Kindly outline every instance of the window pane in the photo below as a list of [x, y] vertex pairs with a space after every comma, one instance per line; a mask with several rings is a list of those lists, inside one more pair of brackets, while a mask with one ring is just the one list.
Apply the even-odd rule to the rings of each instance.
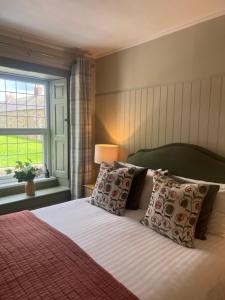
[[18, 128], [27, 128], [27, 117], [25, 116], [21, 117], [19, 117], [17, 118], [18, 124]]
[[7, 128], [17, 128], [17, 117], [15, 116], [7, 116]]
[[6, 104], [1, 104], [1, 101], [0, 103], [0, 115], [6, 115]]
[[1, 163], [0, 172], [0, 176], [5, 175], [5, 168], [7, 168], [7, 157], [3, 156], [0, 155], [0, 165]]
[[5, 91], [5, 80], [4, 79], [0, 79], [0, 91]]
[[6, 96], [5, 92], [1, 92], [0, 90], [0, 105], [2, 103], [6, 103]]
[[20, 105], [26, 105], [27, 103], [27, 98], [26, 94], [17, 93], [17, 104]]
[[8, 151], [8, 155], [17, 155], [18, 151], [17, 142], [18, 144], [17, 138], [15, 137], [11, 137], [11, 139], [9, 139], [9, 141], [7, 145], [8, 150], [6, 151]]
[[8, 148], [6, 143], [2, 143], [0, 149], [0, 155], [2, 156], [5, 155], [3, 156], [7, 155], [7, 148]]
[[16, 136], [0, 136], [0, 176], [6, 175], [5, 169], [9, 168], [13, 168], [15, 165], [17, 160], [21, 160], [23, 162], [31, 160], [33, 164], [41, 168], [45, 167], [43, 159], [44, 157], [43, 152], [44, 154], [44, 150], [43, 135], [18, 135]]
[[45, 97], [43, 96], [37, 96], [37, 106], [40, 107], [45, 107]]
[[6, 123], [6, 116], [4, 116], [0, 115], [0, 124], [1, 128], [6, 128], [7, 124]]
[[34, 95], [35, 91], [35, 84], [31, 83], [27, 83], [26, 87], [27, 85], [27, 94], [29, 94]]
[[7, 115], [8, 117], [13, 116], [17, 116], [17, 109], [16, 105], [7, 104]]
[[47, 125], [46, 123], [46, 119], [44, 118], [37, 118], [37, 128], [40, 128], [48, 126]]
[[17, 93], [21, 93], [24, 94], [22, 93], [26, 94], [26, 84], [27, 83], [18, 81], [17, 84]]
[[28, 122], [28, 127], [31, 128], [36, 128], [36, 122], [37, 124], [36, 120], [38, 120], [34, 117], [29, 117], [27, 118]]
[[16, 93], [10, 92], [6, 92], [5, 100], [7, 104], [16, 104], [17, 100], [16, 99]]
[[9, 155], [6, 157], [7, 161], [7, 166], [11, 167], [12, 165], [14, 167], [16, 163], [16, 162], [18, 159], [18, 155]]
[[36, 84], [35, 91], [35, 95], [38, 96], [45, 95], [45, 86], [40, 84]]
[[10, 80], [6, 80], [6, 91], [11, 92], [16, 92], [16, 81]]
[[36, 106], [36, 97], [35, 96], [27, 95], [27, 105], [30, 106]]
[[[0, 136], [0, 144], [7, 144], [7, 136]], [[1, 152], [1, 147], [0, 150]]]
[[25, 116], [26, 118], [27, 114], [27, 107], [24, 105], [17, 105], [17, 114], [18, 118], [20, 116]]
[[27, 110], [27, 116], [30, 117], [36, 117], [37, 113], [37, 112], [34, 107], [34, 109], [33, 109], [31, 108]]
[[[9, 132], [5, 131], [6, 136], [0, 135], [0, 176], [5, 175], [5, 169], [8, 167], [14, 167], [18, 159], [24, 161], [31, 159], [34, 164], [39, 165], [43, 168], [44, 150], [43, 135], [36, 135], [31, 132], [33, 131], [20, 131], [17, 129], [24, 129], [47, 128], [47, 112], [46, 89], [45, 84], [30, 82], [22, 79], [18, 80], [4, 79], [3, 76], [0, 80], [0, 134], [2, 129], [6, 130], [10, 128]], [[12, 134], [19, 134], [14, 136], [6, 134], [11, 134], [14, 127], [18, 131]], [[22, 132], [26, 132], [26, 135], [22, 135]]]
[[[3, 128], [47, 128], [47, 117], [46, 108], [47, 110], [45, 91], [45, 85], [25, 82], [20, 81], [6, 80], [0, 80], [0, 116], [6, 116], [6, 122], [2, 117], [0, 124], [0, 129]], [[4, 90], [5, 86], [7, 91], [1, 91], [1, 89]], [[24, 117], [24, 120], [21, 118]]]

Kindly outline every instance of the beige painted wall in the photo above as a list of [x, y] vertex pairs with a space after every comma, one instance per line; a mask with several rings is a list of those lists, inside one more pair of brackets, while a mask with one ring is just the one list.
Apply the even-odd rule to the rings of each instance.
[[225, 16], [223, 16], [144, 44], [98, 59], [96, 77], [96, 142], [112, 142], [121, 145], [121, 159], [126, 159], [127, 154], [142, 148], [150, 148], [173, 142], [184, 142], [198, 144], [225, 156], [225, 78], [223, 74], [225, 70]]

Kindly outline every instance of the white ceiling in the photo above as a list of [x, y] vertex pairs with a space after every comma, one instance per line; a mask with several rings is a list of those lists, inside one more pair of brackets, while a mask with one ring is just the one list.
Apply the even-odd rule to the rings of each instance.
[[95, 57], [101, 56], [151, 40], [158, 37], [178, 30], [220, 15], [225, 14], [225, 0], [0, 0], [0, 28], [4, 28], [21, 36], [34, 40], [38, 39], [42, 41], [69, 48], [80, 48], [88, 51]]

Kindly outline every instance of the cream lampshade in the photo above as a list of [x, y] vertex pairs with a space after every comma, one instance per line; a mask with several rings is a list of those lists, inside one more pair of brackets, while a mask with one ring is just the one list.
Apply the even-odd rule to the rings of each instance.
[[106, 144], [96, 144], [95, 147], [95, 155], [94, 159], [95, 163], [100, 164], [101, 164], [102, 161], [104, 161], [111, 164], [116, 160], [118, 159], [118, 149], [119, 149], [118, 145]]

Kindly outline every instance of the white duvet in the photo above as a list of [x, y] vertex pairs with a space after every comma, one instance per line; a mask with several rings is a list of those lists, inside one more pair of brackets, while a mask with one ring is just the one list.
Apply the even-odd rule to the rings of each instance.
[[218, 237], [209, 235], [207, 241], [195, 241], [196, 249], [191, 249], [180, 246], [139, 223], [140, 218], [144, 215], [144, 210], [132, 211], [127, 211], [124, 217], [115, 216], [103, 210], [88, 203], [86, 199], [81, 199], [32, 211], [35, 215], [68, 236], [90, 255], [93, 259], [131, 291], [140, 299], [153, 300], [221, 300], [225, 299], [225, 238]]

